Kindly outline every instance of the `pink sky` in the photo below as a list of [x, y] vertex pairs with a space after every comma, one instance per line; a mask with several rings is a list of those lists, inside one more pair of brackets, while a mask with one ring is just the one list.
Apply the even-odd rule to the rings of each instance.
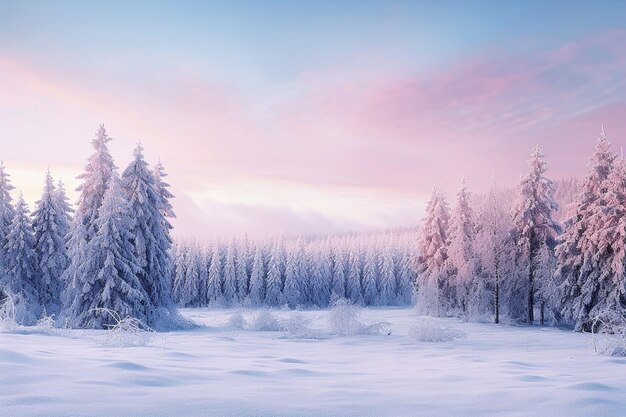
[[163, 61], [157, 66], [96, 66], [69, 60], [49, 60], [31, 52], [0, 47], [0, 153], [15, 183], [31, 204], [38, 198], [47, 166], [72, 189], [90, 151], [90, 141], [99, 123], [104, 123], [114, 140], [110, 146], [119, 167], [124, 167], [137, 140], [142, 140], [149, 161], [163, 160], [175, 195], [176, 235], [216, 236], [327, 233], [415, 225], [422, 215], [424, 203], [435, 183], [452, 195], [464, 174], [470, 188], [483, 192], [494, 175], [501, 184], [512, 185], [526, 168], [526, 160], [535, 144], [541, 144], [550, 166], [549, 174], [554, 178], [583, 174], [602, 122], [612, 142], [621, 147], [626, 133], [626, 31], [606, 30], [545, 47], [509, 50], [493, 47], [473, 50], [445, 65], [419, 69], [402, 62], [357, 67], [343, 63], [304, 69], [280, 83], [251, 87], [189, 62]]

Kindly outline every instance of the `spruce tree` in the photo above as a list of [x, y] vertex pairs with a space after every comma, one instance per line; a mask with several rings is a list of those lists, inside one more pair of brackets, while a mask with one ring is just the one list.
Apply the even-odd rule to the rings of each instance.
[[142, 146], [138, 145], [134, 152], [134, 159], [125, 170], [122, 176], [122, 184], [134, 218], [133, 241], [137, 262], [141, 268], [139, 275], [140, 280], [153, 305], [166, 308], [171, 307], [172, 302], [170, 289], [171, 257], [170, 250], [172, 242], [168, 232], [171, 226], [164, 216], [164, 200], [163, 195], [158, 194], [155, 178], [144, 159]]
[[359, 253], [358, 248], [352, 247], [349, 253], [349, 274], [347, 280], [347, 291], [346, 296], [351, 302], [357, 305], [363, 305], [363, 298], [361, 282], [362, 270], [361, 257]]
[[[10, 175], [6, 172], [4, 162], [0, 161], [0, 277], [2, 276], [4, 268], [4, 257], [6, 249], [5, 249], [7, 241], [6, 238], [9, 232], [15, 213], [15, 209], [12, 204], [12, 198], [10, 193], [14, 188], [9, 179]], [[0, 292], [0, 302], [2, 298]]]
[[522, 180], [518, 189], [518, 196], [513, 215], [513, 237], [516, 243], [517, 250], [518, 268], [522, 270], [526, 270], [527, 278], [525, 285], [525, 289], [527, 304], [527, 322], [531, 325], [534, 321], [535, 297], [537, 288], [543, 285], [535, 283], [536, 277], [537, 258], [540, 250], [544, 246], [550, 249], [555, 247], [557, 236], [561, 228], [553, 218], [553, 213], [559, 208], [553, 196], [555, 190], [552, 181], [545, 177], [547, 165], [538, 145], [531, 155], [529, 162], [530, 171]]
[[591, 168], [581, 184], [574, 214], [568, 220], [557, 251], [557, 275], [564, 281], [563, 314], [574, 323], [576, 330], [591, 330], [594, 320], [609, 322], [617, 318], [623, 320], [626, 303], [624, 299], [624, 264], [625, 260], [624, 241], [626, 222], [625, 197], [626, 176], [623, 159], [614, 153], [603, 129], [590, 164]]
[[30, 221], [28, 208], [21, 195], [16, 204], [15, 211], [6, 238], [4, 263], [5, 273], [0, 278], [0, 290], [12, 298], [16, 309], [16, 320], [19, 324], [30, 325], [34, 324], [42, 311], [39, 300], [40, 296], [37, 291], [36, 274], [36, 257], [34, 249], [35, 241]]
[[66, 248], [67, 215], [59, 205], [61, 201], [54, 186], [49, 169], [46, 174], [44, 189], [41, 199], [36, 204], [36, 208], [33, 214], [33, 225], [35, 241], [34, 247], [36, 256], [37, 276], [37, 290], [41, 297], [40, 301], [47, 313], [52, 314], [56, 313], [60, 310], [61, 293], [63, 289], [62, 275], [69, 264], [69, 259]]
[[277, 239], [272, 248], [268, 264], [265, 298], [266, 304], [270, 306], [278, 306], [282, 300], [282, 288], [283, 284], [282, 269], [283, 261], [282, 257], [283, 251], [281, 247], [281, 241]]
[[388, 248], [386, 248], [381, 252], [380, 267], [380, 277], [379, 300], [379, 305], [392, 305], [396, 303], [396, 285], [395, 268], [392, 255]]
[[63, 294], [64, 308], [68, 308], [73, 301], [72, 291], [88, 278], [77, 275], [81, 265], [90, 261], [86, 246], [97, 233], [97, 221], [99, 210], [111, 179], [116, 176], [116, 168], [107, 145], [111, 140], [102, 124], [100, 126], [92, 143], [95, 152], [89, 157], [83, 173], [77, 177], [83, 181], [77, 190], [80, 194], [75, 214], [72, 223], [68, 241], [68, 252], [70, 263], [64, 274], [66, 289]]
[[449, 211], [444, 194], [435, 187], [426, 208], [426, 217], [422, 228], [419, 242], [417, 266], [418, 270], [417, 301], [417, 307], [422, 313], [434, 315], [443, 315], [450, 296], [449, 290], [450, 286], [445, 266], [447, 258]]
[[72, 294], [67, 311], [70, 324], [75, 327], [84, 328], [106, 328], [116, 323], [109, 310], [123, 318], [128, 317], [136, 318], [149, 325], [153, 325], [150, 300], [139, 279], [138, 274], [141, 270], [134, 253], [133, 236], [132, 232], [134, 222], [130, 208], [121, 189], [118, 178], [112, 177], [98, 213], [95, 228], [97, 232], [83, 249], [87, 254], [85, 261], [78, 265], [73, 282]]
[[263, 250], [260, 243], [257, 243], [255, 247], [254, 256], [250, 280], [249, 297], [252, 305], [259, 305], [265, 301], [265, 290], [266, 286], [264, 262], [263, 257]]
[[222, 262], [219, 243], [215, 242], [211, 253], [210, 264], [208, 270], [207, 295], [207, 304], [213, 306], [222, 306], [223, 302], [222, 285], [223, 285], [222, 266]]
[[477, 272], [477, 266], [476, 257], [474, 251], [474, 241], [476, 233], [475, 217], [470, 202], [470, 195], [463, 179], [461, 183], [461, 187], [457, 193], [457, 198], [455, 206], [450, 219], [449, 232], [449, 245], [447, 253], [447, 269], [450, 274], [450, 284], [454, 289], [454, 298], [455, 302], [449, 306], [453, 309], [458, 310], [463, 314], [466, 314], [469, 293], [472, 281]]
[[236, 301], [237, 285], [237, 281], [235, 259], [236, 254], [235, 251], [235, 243], [233, 239], [228, 246], [223, 271], [223, 298], [226, 305], [229, 305]]

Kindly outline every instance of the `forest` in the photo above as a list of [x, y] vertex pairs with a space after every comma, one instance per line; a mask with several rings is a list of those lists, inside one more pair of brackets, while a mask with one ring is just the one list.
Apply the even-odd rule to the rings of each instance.
[[0, 166], [0, 288], [5, 310], [10, 303], [19, 324], [32, 325], [42, 317], [52, 316], [58, 325], [77, 328], [105, 328], [111, 324], [111, 313], [136, 319], [155, 329], [174, 329], [190, 325], [177, 311], [177, 307], [207, 307], [264, 306], [297, 309], [325, 308], [344, 298], [359, 306], [414, 306], [420, 314], [443, 317], [460, 317], [470, 321], [561, 325], [584, 331], [623, 325], [625, 308], [626, 220], [626, 160], [614, 151], [603, 128], [591, 156], [588, 172], [582, 179], [550, 180], [547, 161], [538, 145], [529, 156], [528, 171], [514, 188], [493, 184], [486, 193], [471, 194], [464, 178], [451, 205], [439, 187], [434, 187], [421, 222], [396, 230], [328, 236], [307, 236], [252, 240], [244, 238], [203, 242], [200, 238], [172, 240], [170, 218], [175, 217], [163, 163], [149, 167], [138, 144], [132, 161], [120, 175], [107, 145], [111, 139], [102, 125], [92, 141], [93, 151], [85, 166], [76, 207], [69, 203], [62, 182], [55, 185], [50, 172], [46, 172], [43, 193], [32, 214], [21, 196], [13, 204], [11, 179], [4, 165]]

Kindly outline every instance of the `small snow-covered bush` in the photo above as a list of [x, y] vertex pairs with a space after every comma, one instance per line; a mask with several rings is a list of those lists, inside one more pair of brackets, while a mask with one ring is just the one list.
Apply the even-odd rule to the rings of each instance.
[[288, 338], [295, 338], [314, 339], [321, 338], [323, 335], [318, 331], [311, 327], [311, 320], [306, 318], [301, 313], [293, 313], [286, 319], [282, 320], [281, 325], [282, 329], [286, 331]]
[[609, 356], [626, 357], [626, 317], [620, 314], [610, 314], [608, 315], [598, 316], [593, 319], [591, 328], [592, 332], [592, 344], [595, 352], [602, 355]]
[[428, 317], [420, 317], [416, 323], [409, 329], [409, 338], [415, 341], [428, 342], [441, 342], [452, 341], [466, 337], [466, 334], [461, 330], [449, 327], [448, 325], [441, 320]]
[[43, 315], [37, 322], [36, 326], [41, 328], [44, 329], [50, 330], [55, 328], [56, 326], [55, 319], [54, 321], [53, 315], [47, 316], [49, 315]]
[[282, 329], [277, 318], [273, 314], [266, 310], [262, 310], [257, 316], [252, 323], [252, 329], [259, 331], [278, 331]]
[[18, 326], [16, 319], [16, 308], [13, 299], [10, 295], [6, 295], [4, 299], [0, 301], [0, 332], [11, 332], [15, 330]]
[[344, 298], [336, 300], [333, 304], [328, 317], [329, 333], [336, 335], [344, 336], [366, 334], [376, 334], [389, 333], [391, 324], [387, 322], [381, 322], [368, 325], [363, 323], [358, 320], [361, 312], [361, 309], [353, 304], [348, 300]]
[[140, 320], [136, 318], [130, 317], [121, 318], [117, 312], [107, 309], [95, 309], [106, 313], [110, 315], [115, 323], [108, 326], [103, 344], [104, 346], [118, 347], [149, 346], [155, 334], [154, 330], [145, 324]]
[[233, 329], [244, 329], [247, 325], [247, 323], [241, 311], [237, 311], [231, 315], [226, 325], [226, 327]]

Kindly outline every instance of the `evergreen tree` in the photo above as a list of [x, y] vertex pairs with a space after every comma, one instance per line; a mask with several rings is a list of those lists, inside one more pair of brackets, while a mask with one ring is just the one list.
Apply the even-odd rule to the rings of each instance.
[[365, 305], [375, 305], [379, 303], [377, 287], [376, 283], [378, 279], [378, 269], [377, 264], [378, 264], [376, 252], [371, 245], [366, 252], [365, 257], [362, 282], [363, 292], [363, 297]]
[[263, 256], [263, 251], [260, 244], [257, 242], [255, 249], [250, 281], [250, 286], [249, 293], [250, 300], [253, 305], [259, 305], [265, 301], [265, 290], [266, 286], [265, 277], [265, 272]]
[[235, 259], [236, 254], [235, 251], [235, 243], [232, 239], [227, 249], [227, 250], [223, 273], [223, 294], [224, 302], [228, 305], [236, 301], [237, 285], [237, 281]]
[[530, 171], [522, 180], [519, 186], [517, 202], [513, 216], [513, 236], [516, 241], [518, 265], [527, 271], [526, 293], [527, 305], [527, 324], [532, 324], [534, 320], [535, 297], [536, 289], [543, 285], [535, 283], [538, 252], [544, 246], [549, 249], [554, 249], [556, 242], [556, 237], [560, 231], [560, 227], [553, 218], [553, 213], [559, 208], [553, 197], [555, 191], [553, 183], [543, 175], [548, 168], [538, 145], [533, 152], [529, 161]]
[[247, 268], [247, 259], [248, 255], [247, 240], [242, 240], [237, 246], [235, 262], [237, 291], [237, 298], [240, 302], [244, 302], [248, 296], [249, 292], [249, 278]]
[[623, 313], [624, 276], [623, 272], [624, 254], [623, 247], [624, 243], [623, 162], [617, 159], [603, 129], [592, 157], [590, 169], [580, 186], [580, 191], [573, 214], [566, 222], [564, 231], [557, 249], [557, 275], [562, 279], [564, 288], [563, 311], [565, 317], [574, 323], [576, 330], [590, 330], [593, 320], [597, 317], [604, 318]]
[[171, 259], [170, 250], [172, 242], [169, 233], [171, 226], [164, 216], [164, 196], [158, 194], [155, 178], [144, 159], [142, 146], [138, 145], [134, 152], [134, 159], [125, 170], [122, 176], [123, 187], [134, 218], [133, 241], [137, 262], [141, 268], [139, 278], [153, 305], [161, 307], [170, 307], [172, 303], [170, 288]]
[[221, 306], [223, 302], [222, 285], [222, 269], [220, 252], [220, 248], [217, 242], [215, 242], [212, 251], [210, 264], [208, 269], [207, 300], [208, 304], [212, 306]]
[[352, 247], [349, 253], [349, 274], [347, 280], [347, 291], [346, 296], [351, 302], [357, 305], [363, 305], [363, 299], [361, 281], [362, 271], [361, 258], [357, 249], [357, 248]]
[[282, 267], [283, 261], [281, 258], [283, 251], [281, 247], [281, 241], [277, 240], [273, 246], [271, 252], [268, 265], [265, 299], [266, 304], [270, 306], [277, 306], [280, 304], [282, 297], [281, 295], [282, 291]]
[[68, 239], [70, 238], [70, 234], [72, 221], [72, 215], [74, 211], [69, 202], [64, 186], [63, 182], [59, 179], [54, 195], [58, 216], [58, 223], [59, 234], [64, 237], [67, 249]]
[[64, 278], [67, 290], [62, 294], [65, 307], [72, 303], [74, 295], [66, 291], [76, 288], [88, 278], [76, 275], [82, 264], [90, 262], [89, 254], [85, 249], [90, 240], [97, 234], [97, 221], [99, 210], [111, 179], [116, 176], [116, 168], [107, 145], [111, 140], [102, 124], [100, 126], [92, 143], [95, 152], [89, 157], [83, 173], [77, 177], [84, 181], [77, 189], [80, 194], [68, 241], [68, 252], [70, 263], [64, 274]]
[[11, 296], [16, 307], [16, 321], [21, 324], [28, 325], [34, 324], [41, 313], [36, 281], [36, 256], [34, 250], [35, 241], [30, 221], [28, 208], [21, 195], [16, 205], [14, 214], [6, 238], [4, 263], [5, 273], [0, 278], [0, 288], [4, 294]]
[[[4, 266], [5, 247], [7, 242], [6, 238], [9, 232], [15, 213], [15, 209], [12, 204], [12, 198], [10, 193], [14, 188], [9, 179], [10, 175], [6, 172], [4, 163], [0, 161], [0, 278], [3, 274]], [[3, 297], [0, 291], [0, 302]]]
[[335, 299], [345, 298], [346, 294], [346, 280], [344, 259], [343, 252], [341, 248], [335, 248], [332, 254], [333, 255], [332, 284], [332, 289], [331, 300], [337, 300]]
[[131, 317], [136, 318], [149, 325], [153, 325], [150, 300], [139, 279], [138, 274], [141, 269], [136, 259], [132, 242], [133, 218], [117, 178], [113, 177], [106, 192], [97, 217], [95, 228], [97, 232], [83, 250], [89, 255], [84, 257], [85, 261], [78, 265], [73, 283], [72, 294], [67, 312], [71, 325], [80, 328], [104, 328], [116, 324], [108, 310], [113, 311], [121, 317]]
[[46, 174], [44, 189], [42, 197], [36, 204], [36, 208], [33, 214], [33, 225], [35, 242], [34, 246], [36, 257], [37, 275], [36, 288], [41, 297], [40, 301], [47, 313], [57, 313], [60, 308], [61, 293], [63, 286], [61, 278], [69, 263], [69, 258], [67, 254], [65, 234], [67, 230], [67, 213], [63, 213], [63, 207], [59, 207], [60, 200], [55, 189], [49, 169]]
[[396, 303], [395, 293], [396, 295], [396, 285], [395, 268], [392, 255], [388, 248], [386, 248], [381, 252], [380, 267], [380, 277], [379, 300], [379, 305], [392, 305]]
[[469, 295], [468, 308], [470, 317], [481, 318], [487, 314], [492, 314], [495, 324], [499, 324], [504, 313], [503, 306], [508, 305], [507, 315], [517, 318], [519, 308], [507, 301], [519, 299], [519, 297], [512, 296], [520, 293], [513, 283], [507, 281], [507, 277], [513, 275], [515, 266], [513, 261], [515, 246], [511, 237], [512, 221], [511, 214], [504, 202], [504, 195], [499, 192], [494, 184], [490, 189], [479, 216], [479, 228], [476, 238], [476, 252], [478, 256], [480, 272], [473, 281]]
[[189, 255], [189, 248], [184, 242], [175, 242], [172, 249], [174, 261], [174, 274], [172, 284], [172, 297], [174, 302], [180, 306], [186, 306], [184, 291], [185, 284], [187, 277], [187, 259]]
[[283, 293], [283, 302], [292, 308], [294, 308], [302, 303], [301, 280], [301, 254], [298, 247], [297, 247], [287, 251], [287, 256], [285, 272], [285, 281]]
[[450, 306], [453, 309], [457, 309], [466, 314], [469, 293], [472, 281], [477, 272], [475, 255], [473, 246], [476, 232], [474, 213], [471, 206], [470, 200], [470, 196], [463, 178], [461, 187], [457, 193], [457, 201], [450, 220], [449, 231], [449, 245], [447, 253], [447, 269], [450, 274], [450, 285], [454, 287], [455, 293], [454, 298], [456, 302]]
[[450, 298], [448, 277], [445, 268], [445, 264], [447, 257], [449, 210], [443, 193], [435, 188], [426, 208], [426, 215], [419, 242], [417, 266], [418, 272], [417, 300], [416, 304], [422, 313], [428, 314], [441, 315], [445, 312], [446, 304]]

